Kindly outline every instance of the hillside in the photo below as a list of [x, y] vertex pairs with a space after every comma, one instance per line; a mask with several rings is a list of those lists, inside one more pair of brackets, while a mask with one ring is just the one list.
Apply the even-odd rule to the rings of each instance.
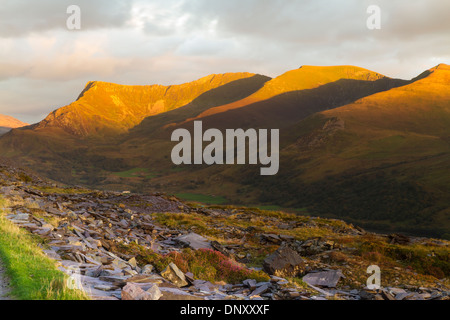
[[[9, 252], [6, 268], [23, 269], [12, 274], [22, 281], [13, 281], [14, 292], [25, 293], [31, 285], [36, 295], [27, 299], [77, 299], [72, 295], [56, 295], [66, 282], [54, 269], [58, 262], [59, 269], [76, 280], [74, 288], [82, 289], [89, 298], [103, 300], [264, 300], [449, 300], [449, 242], [432, 239], [370, 233], [341, 221], [273, 211], [227, 206], [212, 206], [184, 201], [160, 193], [132, 194], [65, 187], [49, 181], [0, 159], [0, 228], [8, 224], [7, 231], [15, 230], [21, 241], [9, 241], [3, 232], [0, 236], [0, 253]], [[367, 288], [367, 267], [376, 263], [382, 270], [382, 288], [373, 291]], [[17, 260], [23, 249], [22, 242], [31, 240], [45, 249], [25, 250], [29, 266]], [[43, 270], [35, 263], [44, 259], [49, 267]], [[55, 278], [48, 277], [51, 270]], [[50, 293], [42, 290], [50, 287]]]
[[317, 114], [290, 128], [284, 140], [288, 143], [282, 153], [285, 169], [276, 179], [258, 186], [266, 191], [259, 198], [287, 206], [310, 206], [322, 214], [349, 219], [371, 228], [386, 230], [393, 228], [404, 231], [449, 237], [450, 205], [448, 195], [450, 191], [449, 169], [450, 151], [449, 143], [450, 107], [450, 68], [444, 64], [430, 70], [427, 76], [411, 84], [367, 97], [346, 106]]
[[45, 119], [36, 126], [36, 130], [54, 127], [61, 128], [71, 134], [82, 137], [91, 136], [102, 136], [122, 133], [137, 125], [147, 117], [153, 116], [185, 106], [204, 93], [208, 91], [234, 81], [255, 76], [249, 73], [229, 73], [231, 74], [211, 75], [193, 82], [180, 85], [166, 86], [159, 85], [145, 86], [127, 86], [101, 82], [89, 82], [76, 101], [53, 112]]

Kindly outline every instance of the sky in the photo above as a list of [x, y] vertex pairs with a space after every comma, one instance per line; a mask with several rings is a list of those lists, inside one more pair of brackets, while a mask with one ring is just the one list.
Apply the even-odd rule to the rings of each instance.
[[[0, 114], [10, 115], [28, 123], [35, 123], [45, 118], [48, 113], [75, 100], [88, 81], [103, 81], [129, 85], [174, 84], [189, 82], [210, 74], [230, 72], [251, 72], [274, 77], [304, 65], [356, 65], [396, 78], [410, 79], [442, 62], [450, 65], [450, 1], [444, 0], [186, 0], [141, 0], [38, 0], [0, 0]], [[366, 21], [373, 15], [367, 11], [372, 4], [381, 8], [381, 29], [370, 30]], [[81, 11], [80, 30], [69, 30], [67, 20], [73, 16], [66, 9], [72, 5], [77, 5]]]

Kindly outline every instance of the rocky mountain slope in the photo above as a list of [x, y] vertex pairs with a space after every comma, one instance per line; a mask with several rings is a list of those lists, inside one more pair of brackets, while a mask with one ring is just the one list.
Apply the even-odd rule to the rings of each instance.
[[[77, 286], [88, 292], [93, 299], [154, 300], [323, 300], [329, 299], [350, 300], [444, 300], [449, 298], [449, 242], [423, 238], [413, 238], [397, 235], [386, 236], [370, 233], [341, 221], [235, 207], [208, 207], [194, 203], [187, 203], [162, 194], [144, 195], [62, 187], [14, 166], [8, 161], [2, 160], [0, 167], [0, 196], [7, 200], [3, 212], [12, 221], [41, 239], [44, 252], [58, 263], [61, 270], [71, 276]], [[379, 265], [382, 271], [382, 287], [379, 291], [366, 289], [367, 267], [374, 264]]]

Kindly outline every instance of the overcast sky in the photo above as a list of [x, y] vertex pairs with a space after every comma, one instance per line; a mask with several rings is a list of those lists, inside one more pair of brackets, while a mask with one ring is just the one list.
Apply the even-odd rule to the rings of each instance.
[[[95, 80], [126, 84], [177, 84], [191, 81], [212, 73], [238, 72], [245, 71], [263, 74], [274, 77], [303, 65], [357, 65], [393, 77], [409, 79], [440, 63], [450, 64], [450, 0], [204, 0], [122, 0], [0, 0], [0, 113], [10, 115], [30, 123], [39, 122], [50, 112], [75, 100], [88, 81]], [[81, 30], [67, 30], [67, 7], [77, 4], [81, 9]], [[381, 30], [368, 30], [366, 21], [369, 17], [367, 9], [371, 4], [381, 7]]]

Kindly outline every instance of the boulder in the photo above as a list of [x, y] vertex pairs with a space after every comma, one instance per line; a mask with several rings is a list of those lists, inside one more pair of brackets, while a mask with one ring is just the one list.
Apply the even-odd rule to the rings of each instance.
[[298, 253], [290, 247], [286, 245], [283, 245], [276, 251], [274, 253], [264, 260], [263, 267], [264, 271], [270, 275], [274, 275], [278, 277], [294, 277], [298, 275], [303, 273], [305, 269], [305, 265], [304, 261]]
[[145, 291], [140, 287], [137, 285], [133, 283], [128, 283], [122, 290], [122, 295], [121, 293], [122, 300], [158, 300], [162, 297], [162, 293], [157, 285], [153, 285], [146, 291]]
[[177, 238], [175, 240], [183, 246], [185, 247], [189, 247], [195, 250], [204, 249], [212, 249], [212, 247], [209, 241], [205, 238], [195, 233], [189, 233], [191, 234], [184, 235]]
[[249, 296], [251, 297], [256, 296], [258, 296], [262, 294], [267, 292], [270, 288], [269, 284], [264, 284], [255, 289]]
[[141, 296], [146, 292], [143, 290], [138, 286], [132, 283], [128, 283], [122, 290], [121, 295], [122, 300], [140, 300]]
[[411, 239], [407, 236], [399, 234], [392, 234], [388, 236], [389, 242], [391, 244], [408, 245], [411, 243]]
[[141, 273], [141, 274], [145, 275], [149, 275], [152, 274], [154, 267], [151, 265], [145, 265], [142, 270]]
[[145, 299], [142, 300], [155, 300], [153, 301], [159, 300], [163, 295], [157, 285], [153, 285], [151, 288], [146, 291], [146, 295], [144, 295]]
[[303, 281], [308, 284], [314, 286], [333, 288], [334, 288], [338, 285], [337, 284], [342, 277], [344, 277], [341, 270], [330, 270], [326, 271], [316, 272], [309, 273], [303, 277]]
[[188, 283], [184, 274], [174, 263], [170, 263], [170, 264], [162, 273], [161, 271], [161, 276], [175, 285], [181, 288], [188, 285]]

